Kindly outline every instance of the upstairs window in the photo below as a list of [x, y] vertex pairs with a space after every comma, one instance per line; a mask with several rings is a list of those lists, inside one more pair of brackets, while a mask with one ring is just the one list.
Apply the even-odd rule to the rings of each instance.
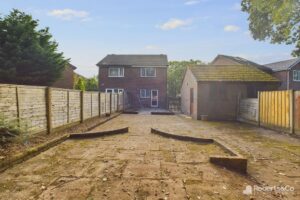
[[120, 67], [113, 67], [109, 68], [109, 77], [124, 77], [124, 68]]
[[300, 81], [300, 70], [293, 70], [293, 81]]
[[148, 89], [140, 89], [140, 98], [150, 98], [151, 94], [150, 95], [151, 91]]
[[143, 77], [156, 77], [156, 69], [153, 67], [143, 67], [145, 68], [140, 68], [140, 76]]

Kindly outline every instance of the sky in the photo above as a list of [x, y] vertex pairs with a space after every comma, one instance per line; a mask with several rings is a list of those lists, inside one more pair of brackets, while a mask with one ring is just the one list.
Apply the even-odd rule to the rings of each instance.
[[182, 60], [197, 59], [206, 62], [210, 62], [219, 54], [238, 56], [263, 64], [291, 58], [291, 52], [294, 46], [271, 44], [267, 41], [254, 41], [248, 29], [247, 13], [241, 12], [240, 0], [41, 0], [0, 0], [0, 15], [7, 15], [13, 8], [18, 9], [32, 15], [34, 19], [39, 19], [40, 28], [49, 27], [52, 35], [59, 44], [59, 51], [64, 52], [65, 57], [71, 59], [71, 63], [77, 67], [76, 72], [88, 78], [98, 74], [97, 63], [108, 54], [167, 54], [169, 60]]

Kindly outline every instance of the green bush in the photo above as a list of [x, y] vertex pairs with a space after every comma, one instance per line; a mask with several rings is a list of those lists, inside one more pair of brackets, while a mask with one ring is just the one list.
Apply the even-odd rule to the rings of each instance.
[[19, 125], [18, 120], [10, 120], [12, 121], [4, 120], [6, 119], [2, 116], [0, 116], [0, 142], [3, 143], [10, 141], [14, 138], [21, 135], [21, 134], [25, 132], [24, 129], [25, 131], [24, 127], [22, 128], [23, 127]]

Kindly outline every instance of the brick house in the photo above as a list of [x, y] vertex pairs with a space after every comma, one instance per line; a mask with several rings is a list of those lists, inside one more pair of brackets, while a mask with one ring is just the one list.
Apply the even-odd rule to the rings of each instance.
[[111, 54], [102, 59], [97, 65], [99, 68], [99, 89], [103, 92], [110, 92], [115, 93], [124, 91], [127, 95], [129, 103], [132, 108], [141, 108], [145, 107], [150, 108], [167, 108], [167, 74], [168, 60], [166, 55], [121, 55]]
[[70, 64], [68, 64], [65, 68], [63, 72], [62, 73], [61, 77], [51, 85], [51, 87], [64, 88], [69, 89], [73, 89], [74, 87], [75, 72], [73, 71], [77, 68], [74, 65]]
[[279, 88], [277, 89], [282, 90], [289, 90], [291, 89], [296, 90], [300, 90], [300, 58], [294, 58], [296, 59], [292, 59], [273, 63], [267, 64], [265, 64], [265, 66], [271, 68], [273, 71], [273, 75], [279, 79], [280, 81], [281, 79], [281, 84]]
[[195, 119], [199, 119], [203, 116], [210, 120], [236, 120], [237, 116], [237, 110], [239, 99], [252, 97], [255, 91], [260, 90], [271, 90], [277, 88], [280, 82], [270, 74], [249, 65], [202, 65], [200, 66], [191, 66], [186, 69], [181, 88], [181, 109], [182, 113], [192, 116]]

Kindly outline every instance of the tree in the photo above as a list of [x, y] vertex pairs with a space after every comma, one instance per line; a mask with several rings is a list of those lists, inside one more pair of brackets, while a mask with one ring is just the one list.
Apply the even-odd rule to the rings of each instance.
[[187, 61], [173, 61], [169, 62], [168, 73], [168, 96], [171, 97], [175, 97], [179, 94], [180, 94], [181, 85], [185, 70], [187, 66], [199, 64], [205, 64], [201, 61], [197, 60], [191, 60]]
[[295, 44], [295, 49], [292, 53], [293, 56], [300, 56], [300, 0], [242, 0], [242, 11], [249, 13], [249, 28], [252, 34], [253, 38], [260, 41], [270, 39], [270, 43], [276, 43]]
[[75, 84], [75, 89], [83, 91], [87, 90], [86, 89], [86, 81], [84, 77], [78, 77]]
[[96, 76], [93, 77], [88, 79], [86, 79], [86, 90], [89, 91], [98, 91], [98, 80]]
[[11, 13], [3, 18], [0, 15], [0, 82], [5, 83], [30, 84], [31, 85], [49, 85], [59, 78], [68, 62], [68, 59], [64, 58], [63, 53], [59, 53], [57, 49], [59, 45], [52, 38], [52, 36], [49, 32], [49, 28], [46, 28], [38, 30], [38, 20], [34, 20], [31, 15], [28, 15], [23, 12], [14, 9]]

